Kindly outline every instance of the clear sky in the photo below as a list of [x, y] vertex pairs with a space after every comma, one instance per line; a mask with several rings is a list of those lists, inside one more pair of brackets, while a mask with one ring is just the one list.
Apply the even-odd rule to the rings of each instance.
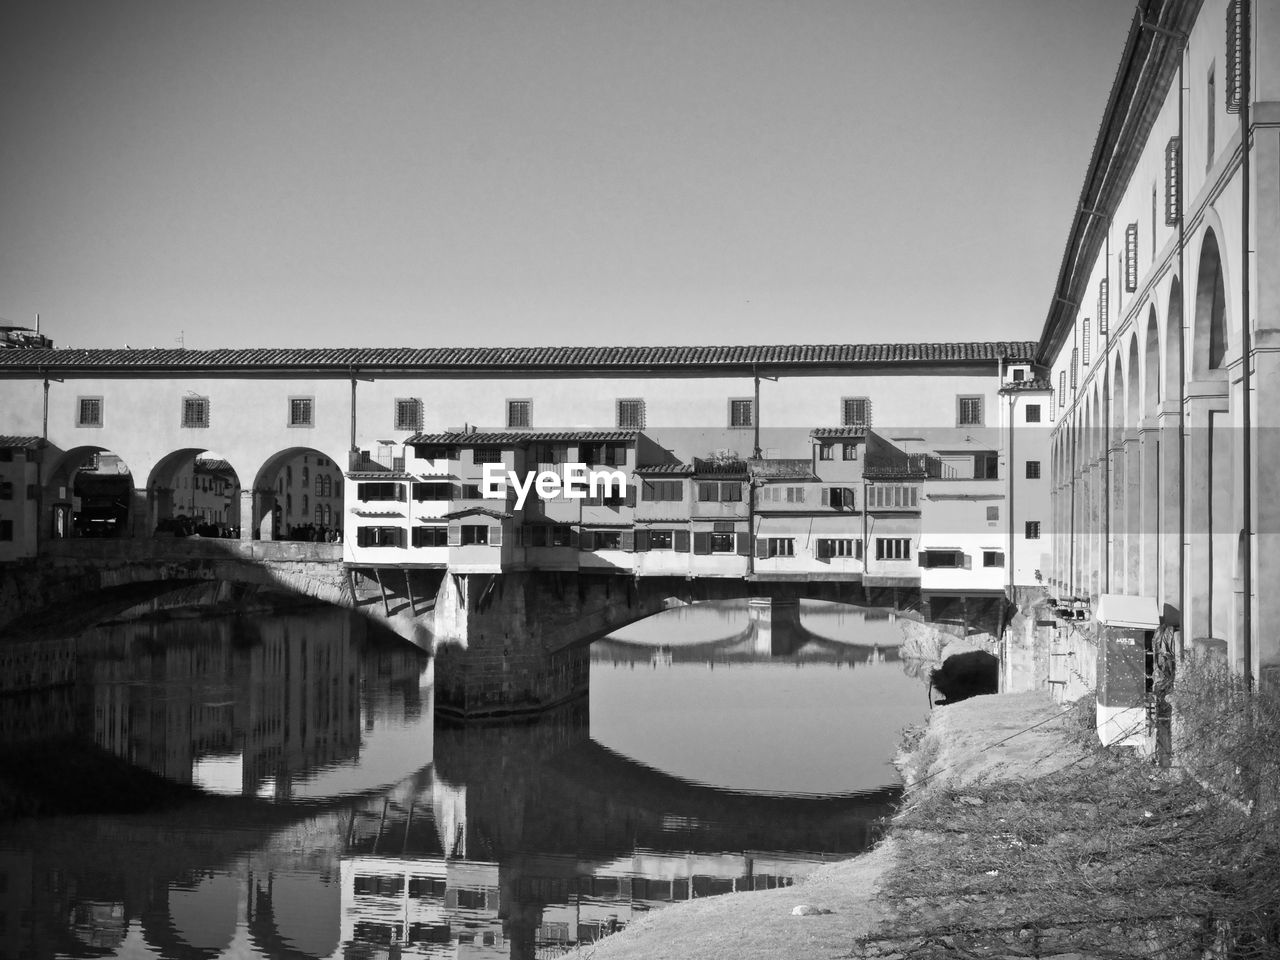
[[1037, 337], [1049, 306], [1067, 230], [1134, 8], [1118, 0], [278, 0], [8, 0], [0, 26], [0, 321], [41, 325], [59, 346], [172, 346], [181, 333], [187, 347], [859, 342]]

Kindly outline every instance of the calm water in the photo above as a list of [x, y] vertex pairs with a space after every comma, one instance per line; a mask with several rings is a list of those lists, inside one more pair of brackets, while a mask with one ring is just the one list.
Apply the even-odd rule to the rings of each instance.
[[71, 733], [172, 780], [200, 787], [204, 796], [158, 815], [61, 817], [0, 823], [0, 957], [550, 957], [676, 900], [790, 883], [825, 860], [865, 850], [896, 795], [897, 776], [888, 762], [900, 729], [928, 710], [924, 688], [898, 663], [899, 625], [885, 615], [808, 602], [791, 625], [760, 621], [745, 602], [680, 608], [635, 625], [592, 647], [591, 697], [530, 724], [458, 727], [433, 720], [431, 667], [411, 647], [366, 636], [361, 623], [335, 611], [258, 618], [135, 623], [100, 627], [80, 637], [61, 665], [75, 682], [40, 694], [0, 695], [0, 737], [10, 743]]

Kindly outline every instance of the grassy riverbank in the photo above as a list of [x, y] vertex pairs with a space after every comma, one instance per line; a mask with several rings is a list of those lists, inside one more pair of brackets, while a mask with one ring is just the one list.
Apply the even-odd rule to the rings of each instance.
[[[575, 954], [593, 960], [868, 957], [873, 958], [1088, 957], [1280, 957], [1280, 834], [1273, 806], [1230, 798], [1205, 781], [1097, 746], [1090, 702], [1066, 709], [1035, 693], [975, 698], [934, 712], [928, 729], [903, 759], [909, 793], [888, 840], [869, 855], [829, 866], [787, 890], [731, 895], [669, 907]], [[832, 913], [793, 917], [792, 908], [803, 903]]]

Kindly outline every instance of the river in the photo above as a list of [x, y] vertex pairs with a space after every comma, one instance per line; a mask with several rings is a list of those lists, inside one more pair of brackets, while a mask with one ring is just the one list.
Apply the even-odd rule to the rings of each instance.
[[[0, 740], [44, 791], [65, 752], [128, 761], [124, 775], [99, 765], [74, 766], [51, 789], [91, 813], [0, 820], [0, 957], [519, 957], [549, 957], [618, 929], [643, 912], [691, 897], [790, 884], [826, 860], [866, 850], [897, 797], [898, 779], [889, 761], [903, 727], [921, 721], [928, 709], [925, 690], [897, 658], [903, 632], [891, 613], [816, 602], [802, 602], [797, 626], [786, 630], [758, 622], [746, 601], [677, 607], [592, 645], [589, 697], [522, 723], [457, 725], [434, 718], [431, 662], [401, 641], [374, 636], [359, 618], [329, 608], [269, 616], [137, 621], [102, 625], [42, 652], [60, 685], [0, 695]], [[145, 813], [119, 811], [120, 779], [136, 767], [184, 786]]]

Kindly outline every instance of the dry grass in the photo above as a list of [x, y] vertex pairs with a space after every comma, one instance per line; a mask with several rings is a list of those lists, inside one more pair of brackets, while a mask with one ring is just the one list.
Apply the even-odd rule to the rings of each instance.
[[[1275, 760], [1280, 749], [1280, 712], [1274, 699], [1236, 687], [1224, 697], [1225, 677], [1214, 680], [1194, 665], [1187, 665], [1177, 699], [1180, 718], [1178, 741], [1208, 771], [1217, 771], [1217, 783], [1158, 768], [1121, 752], [1094, 747], [1065, 769], [1030, 782], [1001, 782], [923, 792], [898, 815], [894, 832], [901, 851], [881, 893], [892, 907], [892, 920], [874, 937], [863, 940], [850, 957], [1044, 957], [1073, 953], [1090, 957], [1280, 958], [1280, 826], [1275, 805], [1264, 801], [1280, 784]], [[1092, 701], [1080, 704], [1073, 727], [1082, 739], [1092, 738]]]

